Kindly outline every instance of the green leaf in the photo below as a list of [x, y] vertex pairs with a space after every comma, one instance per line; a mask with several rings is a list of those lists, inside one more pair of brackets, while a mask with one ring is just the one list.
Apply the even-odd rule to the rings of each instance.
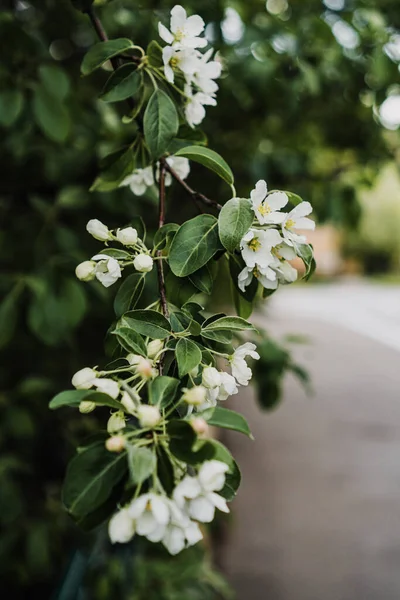
[[91, 445], [80, 452], [73, 458], [68, 467], [62, 493], [63, 502], [70, 513], [76, 517], [84, 517], [102, 505], [111, 495], [114, 487], [124, 476], [127, 471], [126, 453], [116, 454], [107, 451], [103, 442]]
[[218, 220], [219, 236], [224, 247], [231, 253], [238, 248], [241, 240], [251, 226], [254, 218], [254, 213], [249, 199], [239, 198], [233, 198], [226, 203], [221, 209]]
[[253, 325], [244, 319], [240, 317], [230, 316], [225, 316], [227, 317], [222, 317], [203, 326], [202, 333], [206, 332], [215, 331], [246, 331], [244, 330], [253, 331], [257, 331]]
[[131, 147], [127, 148], [123, 148], [105, 157], [103, 169], [100, 174], [95, 180], [91, 186], [90, 191], [109, 191], [118, 188], [120, 183], [129, 175], [134, 171], [135, 165], [134, 156]]
[[178, 342], [175, 350], [179, 373], [179, 377], [183, 378], [182, 377], [187, 374], [193, 369], [198, 366], [201, 361], [202, 357], [201, 352], [199, 348], [195, 343], [190, 340], [186, 338], [181, 338]]
[[191, 282], [195, 285], [197, 289], [206, 294], [209, 295], [211, 294], [213, 287], [214, 280], [212, 271], [208, 263], [196, 272], [191, 274], [189, 278]]
[[39, 68], [39, 73], [41, 81], [48, 91], [51, 94], [60, 101], [62, 101], [68, 96], [70, 89], [70, 81], [68, 76], [62, 68], [56, 65], [41, 65]]
[[198, 440], [196, 435], [190, 423], [182, 420], [170, 420], [167, 425], [167, 432], [170, 438], [169, 448], [173, 455], [179, 459], [189, 464], [193, 465], [201, 463], [214, 457], [215, 451], [213, 444], [211, 442]]
[[174, 469], [170, 459], [165, 449], [160, 445], [156, 446], [157, 458], [157, 475], [163, 487], [167, 494], [171, 495], [175, 486]]
[[168, 95], [160, 89], [156, 89], [153, 93], [148, 103], [144, 116], [143, 126], [145, 139], [151, 155], [153, 159], [159, 159], [167, 149], [169, 144], [178, 131], [179, 121], [176, 107], [174, 103]]
[[103, 102], [117, 102], [122, 101], [130, 97], [135, 95], [140, 88], [142, 83], [142, 76], [141, 72], [137, 70], [137, 66], [133, 63], [132, 64], [128, 63], [117, 69], [110, 77], [107, 81], [99, 97]]
[[167, 223], [157, 230], [153, 241], [153, 245], [157, 250], [161, 250], [168, 247], [172, 241], [176, 232], [179, 228], [179, 225], [175, 223]]
[[127, 326], [126, 327], [124, 323], [111, 333], [116, 336], [120, 344], [127, 352], [131, 352], [146, 357], [147, 355], [147, 350], [144, 341], [140, 335], [133, 329]]
[[244, 298], [239, 292], [236, 286], [232, 282], [232, 294], [235, 308], [237, 315], [247, 320], [251, 315], [253, 311], [253, 304]]
[[6, 127], [12, 126], [21, 114], [24, 104], [24, 97], [21, 91], [14, 89], [0, 91], [0, 125]]
[[188, 278], [176, 277], [170, 270], [165, 279], [166, 295], [169, 302], [180, 308], [194, 296], [198, 293], [198, 289], [194, 286]]
[[64, 142], [67, 138], [70, 132], [71, 123], [69, 114], [65, 106], [52, 94], [42, 85], [37, 85], [34, 91], [33, 102], [33, 111], [36, 122], [46, 137], [53, 141], [60, 143]]
[[313, 246], [310, 244], [296, 244], [296, 251], [299, 257], [302, 259], [306, 269], [305, 273], [303, 277], [306, 281], [312, 276], [315, 271], [316, 267], [316, 262], [314, 258]]
[[156, 67], [163, 67], [164, 65], [162, 55], [162, 48], [157, 42], [153, 40], [149, 44], [147, 48], [146, 53], [150, 65]]
[[122, 405], [116, 400], [115, 400], [108, 395], [94, 390], [68, 390], [59, 393], [49, 402], [49, 408], [53, 410], [66, 406], [78, 407], [82, 401], [89, 401], [94, 403], [99, 406], [108, 406], [120, 410]]
[[201, 331], [201, 333], [202, 337], [211, 340], [224, 344], [229, 344], [232, 340], [232, 332], [228, 331], [214, 331], [205, 329]]
[[125, 250], [122, 250], [114, 248], [104, 248], [98, 253], [108, 256], [117, 260], [132, 260], [132, 254]]
[[230, 185], [233, 185], [234, 181], [234, 176], [229, 166], [223, 158], [217, 152], [201, 146], [189, 146], [176, 152], [174, 156], [180, 156], [188, 158], [188, 159], [199, 163], [213, 171]]
[[9, 343], [13, 336], [16, 324], [18, 314], [17, 313], [17, 304], [18, 298], [23, 288], [17, 284], [9, 293], [0, 304], [0, 349], [4, 347]]
[[147, 448], [142, 448], [131, 445], [129, 445], [127, 451], [129, 472], [132, 483], [136, 485], [143, 483], [146, 479], [152, 475], [156, 468], [157, 462], [155, 453]]
[[149, 393], [150, 403], [164, 408], [170, 405], [175, 398], [180, 381], [175, 378], [167, 376], [158, 376], [149, 383]]
[[185, 124], [180, 126], [177, 136], [173, 139], [168, 148], [168, 151], [170, 154], [174, 154], [178, 151], [189, 146], [194, 145], [207, 145], [207, 137], [202, 130], [198, 129], [193, 129]]
[[226, 480], [224, 488], [219, 492], [223, 497], [229, 501], [233, 500], [240, 485], [241, 479], [241, 475], [239, 467], [229, 451], [221, 442], [215, 440], [211, 440], [215, 450], [214, 459], [225, 463], [229, 466], [229, 470], [226, 474]]
[[208, 423], [211, 425], [240, 432], [252, 438], [252, 435], [248, 424], [245, 418], [240, 414], [235, 411], [217, 406], [214, 411], [210, 419], [208, 419]]
[[136, 273], [128, 276], [122, 283], [119, 288], [114, 300], [114, 310], [117, 317], [121, 317], [125, 313], [135, 307], [141, 296], [144, 287], [145, 275]]
[[125, 314], [123, 318], [124, 326], [127, 326], [144, 336], [147, 336], [153, 339], [164, 339], [171, 335], [171, 326], [167, 319], [162, 314], [152, 310], [133, 310]]
[[171, 245], [169, 257], [169, 264], [172, 271], [177, 277], [185, 277], [197, 271], [207, 263], [222, 246], [219, 240], [217, 228], [218, 222], [214, 216], [206, 214], [202, 214], [184, 223], [179, 229]]
[[81, 71], [82, 75], [87, 75], [99, 68], [107, 61], [116, 56], [128, 50], [134, 46], [131, 40], [124, 38], [116, 39], [98, 43], [92, 46], [87, 53], [84, 58], [81, 65]]

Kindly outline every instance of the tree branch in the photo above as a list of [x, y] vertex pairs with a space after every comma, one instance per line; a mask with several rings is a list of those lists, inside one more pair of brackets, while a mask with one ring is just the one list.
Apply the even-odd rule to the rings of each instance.
[[[165, 179], [166, 163], [165, 159], [160, 159], [159, 188], [159, 214], [158, 227], [159, 229], [164, 225], [165, 219]], [[162, 251], [158, 251], [157, 254], [158, 259], [157, 264], [159, 291], [162, 311], [165, 317], [169, 319], [169, 313], [165, 287], [164, 272], [162, 258]]]
[[173, 168], [165, 161], [165, 168], [172, 176], [187, 192], [195, 201], [199, 201], [206, 205], [214, 208], [218, 210], [222, 210], [222, 206], [217, 202], [194, 190], [183, 180], [179, 176]]

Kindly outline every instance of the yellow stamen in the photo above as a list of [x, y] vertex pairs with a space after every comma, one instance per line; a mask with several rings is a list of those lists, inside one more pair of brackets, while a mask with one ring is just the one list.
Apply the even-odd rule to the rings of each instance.
[[248, 241], [248, 246], [251, 250], [255, 252], [259, 250], [261, 247], [261, 243], [257, 237], [254, 237], [249, 243]]
[[264, 216], [270, 213], [271, 211], [271, 207], [267, 204], [261, 204], [258, 206], [258, 210], [260, 214]]
[[148, 500], [146, 504], [145, 510], [147, 511], [151, 511], [152, 507], [151, 502], [151, 500]]
[[257, 278], [259, 277], [259, 272], [257, 268], [258, 267], [254, 267], [253, 271], [252, 272], [253, 276]]
[[172, 57], [170, 60], [170, 65], [172, 68], [176, 68], [178, 66], [179, 62], [178, 58], [176, 57]]
[[271, 249], [271, 253], [276, 257], [279, 259], [281, 259], [283, 258], [281, 254], [279, 252], [278, 247], [274, 247]]
[[295, 225], [295, 221], [291, 219], [289, 219], [286, 223], [285, 225], [286, 229], [290, 229], [294, 227]]

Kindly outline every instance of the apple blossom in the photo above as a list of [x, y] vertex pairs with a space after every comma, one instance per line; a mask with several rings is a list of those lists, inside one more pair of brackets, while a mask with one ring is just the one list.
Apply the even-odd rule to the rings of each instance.
[[118, 397], [120, 391], [119, 384], [115, 381], [111, 379], [107, 378], [97, 378], [94, 382], [94, 386], [101, 392], [108, 395], [114, 399]]
[[107, 226], [97, 219], [90, 219], [86, 226], [87, 231], [96, 239], [100, 241], [107, 241], [112, 239], [112, 235], [110, 231]]
[[126, 445], [126, 439], [121, 435], [115, 435], [113, 436], [108, 438], [105, 443], [105, 446], [108, 451], [117, 453], [121, 452], [125, 449]]
[[104, 287], [109, 287], [115, 283], [122, 275], [120, 266], [117, 260], [104, 254], [99, 254], [92, 257], [92, 261], [98, 261], [96, 265], [95, 271], [95, 275], [97, 279], [101, 282]]
[[147, 345], [147, 355], [148, 357], [153, 359], [162, 351], [164, 347], [164, 342], [161, 340], [156, 340], [158, 339], [150, 341]]
[[118, 229], [116, 235], [117, 240], [122, 244], [126, 246], [134, 246], [137, 242], [138, 238], [138, 234], [136, 229], [132, 227], [128, 227], [123, 229]]
[[162, 419], [160, 411], [157, 406], [146, 405], [142, 405], [138, 407], [137, 412], [138, 418], [141, 426], [145, 428], [154, 428], [160, 423]]
[[97, 375], [96, 371], [89, 367], [85, 367], [74, 374], [71, 381], [72, 385], [77, 389], [89, 389], [93, 386], [96, 379]]
[[133, 262], [133, 265], [136, 270], [140, 272], [149, 272], [152, 270], [153, 266], [153, 260], [151, 256], [147, 254], [141, 253], [136, 256]]
[[283, 241], [279, 233], [276, 229], [271, 229], [265, 230], [252, 228], [244, 235], [240, 243], [241, 253], [247, 268], [252, 268], [256, 266], [266, 268], [274, 262], [274, 258], [271, 251], [272, 247], [277, 245]]
[[132, 501], [127, 509], [130, 517], [135, 520], [136, 528], [136, 532], [140, 535], [147, 537], [150, 541], [157, 542], [161, 541], [165, 534], [167, 525], [170, 520], [170, 500], [163, 496], [150, 492], [142, 495]]
[[111, 519], [109, 523], [108, 530], [111, 543], [126, 543], [130, 541], [134, 536], [135, 532], [135, 524], [134, 520], [130, 517], [128, 509], [124, 508], [115, 514]]
[[312, 205], [308, 202], [301, 202], [287, 214], [282, 224], [282, 232], [284, 237], [288, 244], [292, 245], [295, 243], [302, 244], [306, 243], [306, 237], [302, 235], [295, 233], [295, 229], [306, 230], [315, 230], [315, 222], [307, 217], [312, 211]]
[[226, 400], [229, 396], [234, 395], [238, 393], [238, 389], [235, 378], [231, 374], [224, 372], [220, 372], [221, 383], [219, 387], [217, 399], [221, 401]]
[[221, 378], [220, 374], [217, 369], [211, 366], [208, 366], [203, 369], [202, 376], [202, 385], [207, 388], [216, 388], [220, 386], [221, 382]]
[[287, 194], [279, 191], [275, 191], [268, 194], [267, 191], [267, 183], [263, 180], [259, 180], [256, 184], [255, 188], [251, 191], [250, 196], [253, 209], [258, 220], [261, 225], [274, 224], [282, 223], [285, 218], [285, 214], [279, 211], [289, 202]]
[[199, 406], [203, 404], [206, 400], [207, 392], [206, 388], [202, 386], [194, 386], [190, 389], [186, 388], [183, 388], [182, 400], [188, 404], [194, 406]]
[[160, 37], [168, 44], [180, 49], [185, 48], [199, 48], [207, 45], [207, 39], [198, 37], [203, 32], [205, 24], [203, 20], [199, 15], [195, 15], [188, 17], [185, 9], [181, 5], [176, 5], [171, 9], [170, 27], [170, 31], [161, 23], [157, 24]]
[[247, 386], [252, 376], [252, 371], [248, 366], [245, 359], [248, 356], [256, 360], [260, 359], [260, 355], [256, 351], [256, 346], [254, 343], [246, 342], [245, 344], [241, 345], [235, 349], [234, 354], [229, 358], [232, 370], [232, 374], [241, 385]]
[[119, 185], [121, 187], [125, 186], [129, 186], [132, 192], [137, 196], [142, 196], [146, 191], [148, 187], [154, 185], [154, 181], [153, 170], [151, 166], [143, 168], [137, 169], [131, 174], [127, 176]]
[[125, 417], [123, 411], [117, 411], [113, 413], [112, 413], [107, 423], [107, 431], [111, 434], [119, 431], [125, 428], [126, 424]]
[[85, 261], [79, 264], [78, 264], [75, 270], [75, 274], [78, 279], [85, 282], [91, 281], [95, 278], [96, 264], [94, 261]]

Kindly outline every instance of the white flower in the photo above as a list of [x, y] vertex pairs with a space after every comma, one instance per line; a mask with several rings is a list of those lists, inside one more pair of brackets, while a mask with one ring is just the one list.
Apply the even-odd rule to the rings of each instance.
[[111, 415], [107, 423], [107, 429], [108, 433], [112, 434], [117, 432], [125, 428], [126, 425], [125, 418], [123, 411], [117, 411]]
[[80, 280], [86, 282], [93, 280], [95, 277], [96, 262], [92, 261], [84, 261], [77, 266], [75, 270], [76, 277]]
[[151, 341], [147, 344], [147, 355], [148, 357], [153, 359], [163, 350], [164, 346], [164, 342], [161, 340], [156, 339]]
[[151, 542], [160, 542], [164, 536], [166, 531], [166, 527], [170, 520], [170, 501], [165, 497], [151, 492], [140, 496], [136, 499], [132, 501], [127, 510], [131, 518], [135, 520], [136, 524], [136, 532], [140, 535], [147, 537]]
[[219, 61], [209, 60], [214, 49], [211, 49], [200, 57], [197, 62], [195, 71], [191, 80], [202, 93], [214, 95], [218, 89], [218, 86], [214, 80], [220, 77], [222, 69], [222, 65]]
[[192, 93], [191, 86], [185, 86], [184, 92], [187, 97], [185, 108], [185, 116], [188, 123], [192, 128], [202, 122], [206, 114], [204, 106], [207, 105], [216, 106], [217, 102], [213, 96], [202, 92]]
[[267, 183], [263, 180], [259, 180], [250, 195], [254, 212], [260, 224], [277, 224], [282, 223], [285, 218], [285, 214], [278, 211], [288, 203], [288, 196], [283, 192], [278, 191], [267, 194]]
[[121, 276], [121, 269], [119, 264], [117, 260], [101, 253], [92, 257], [92, 260], [98, 261], [96, 265], [95, 274], [96, 278], [101, 282], [104, 287], [109, 287], [115, 283]]
[[277, 275], [279, 280], [283, 283], [292, 283], [297, 280], [298, 273], [296, 269], [286, 261], [281, 261], [279, 267], [276, 268]]
[[128, 176], [120, 183], [120, 187], [125, 186], [129, 186], [131, 190], [136, 196], [140, 196], [144, 194], [148, 188], [154, 184], [153, 168], [150, 166], [142, 169], [136, 169], [132, 174]]
[[96, 406], [95, 402], [89, 401], [81, 401], [79, 405], [79, 412], [83, 414], [88, 414], [94, 411], [96, 407]]
[[[169, 166], [174, 169], [174, 170], [180, 178], [180, 179], [185, 180], [188, 176], [190, 172], [190, 163], [188, 159], [184, 157], [180, 157], [170, 156], [166, 160]], [[172, 181], [172, 176], [167, 172], [165, 181], [166, 185], [171, 185]]]
[[171, 555], [175, 555], [182, 551], [187, 546], [191, 546], [199, 542], [203, 537], [198, 523], [188, 520], [180, 521], [175, 519], [170, 523], [168, 524], [162, 542]]
[[234, 376], [240, 385], [248, 385], [249, 382], [252, 376], [252, 371], [247, 365], [245, 358], [249, 356], [257, 361], [261, 357], [256, 351], [256, 346], [254, 343], [246, 342], [246, 343], [236, 348], [233, 355], [230, 358], [233, 377]]
[[122, 244], [126, 246], [132, 246], [136, 244], [138, 239], [138, 235], [136, 229], [132, 227], [128, 227], [123, 229], [118, 229], [116, 235], [118, 241]]
[[108, 395], [114, 399], [118, 397], [120, 391], [118, 383], [111, 379], [105, 378], [97, 378], [94, 382], [94, 386], [101, 392]]
[[274, 229], [263, 230], [259, 229], [250, 229], [243, 237], [240, 243], [240, 245], [242, 256], [248, 268], [252, 268], [256, 266], [266, 268], [274, 262], [274, 258], [271, 252], [272, 247], [282, 242], [282, 239], [278, 231]]
[[185, 476], [183, 480], [177, 485], [173, 493], [173, 497], [179, 506], [187, 508], [189, 516], [198, 521], [206, 523], [210, 522], [214, 519], [215, 507], [224, 512], [229, 512], [225, 499], [216, 492], [221, 490], [225, 483], [225, 474], [229, 469], [225, 463], [215, 460], [211, 460], [202, 464], [197, 477]]
[[221, 376], [217, 369], [211, 366], [203, 368], [202, 377], [202, 385], [207, 388], [212, 389], [220, 386], [221, 382]]
[[207, 394], [207, 390], [202, 386], [194, 386], [190, 389], [184, 388], [183, 391], [182, 400], [188, 404], [194, 406], [200, 406], [205, 402]]
[[128, 510], [125, 508], [115, 514], [110, 520], [108, 530], [111, 543], [126, 543], [130, 541], [133, 537], [135, 533], [135, 524], [134, 520], [130, 516]]
[[107, 241], [112, 239], [112, 235], [107, 226], [97, 219], [90, 219], [86, 226], [87, 231], [96, 239], [100, 241]]
[[218, 395], [217, 399], [221, 401], [225, 400], [230, 396], [238, 393], [238, 390], [235, 378], [230, 374], [225, 372], [221, 372], [220, 375], [221, 379], [221, 383], [218, 391]]
[[138, 417], [141, 427], [153, 428], [157, 426], [160, 422], [162, 418], [159, 410], [157, 406], [145, 405], [140, 405], [137, 410]]
[[199, 437], [206, 437], [209, 433], [209, 426], [205, 419], [201, 417], [193, 417], [190, 421], [190, 423], [193, 429]]
[[136, 256], [133, 262], [134, 267], [137, 271], [142, 272], [149, 272], [152, 270], [153, 266], [153, 260], [151, 256], [147, 254], [141, 253]]
[[301, 244], [306, 243], [306, 237], [296, 233], [292, 230], [298, 229], [303, 230], [315, 230], [315, 222], [306, 217], [312, 212], [312, 205], [308, 202], [301, 202], [287, 214], [282, 224], [282, 232], [285, 239], [289, 245], [293, 245], [293, 243]]
[[128, 413], [132, 414], [136, 414], [136, 406], [137, 406], [131, 396], [132, 393], [136, 399], [138, 404], [140, 402], [140, 398], [138, 394], [132, 388], [131, 390], [131, 394], [130, 394], [126, 391], [123, 392], [121, 399], [121, 403], [124, 408]]
[[162, 56], [164, 65], [164, 71], [166, 78], [170, 83], [174, 83], [174, 68], [179, 68], [185, 76], [186, 79], [192, 79], [198, 67], [199, 59], [199, 53], [195, 50], [186, 49], [182, 50], [177, 50], [175, 47], [167, 46], [163, 48]]
[[117, 453], [121, 452], [125, 449], [126, 445], [126, 441], [124, 437], [121, 435], [115, 435], [113, 436], [108, 438], [105, 443], [105, 446], [108, 451]]
[[206, 395], [205, 400], [201, 405], [197, 406], [197, 410], [199, 411], [203, 411], [216, 406], [217, 404], [217, 399], [219, 392], [219, 387], [215, 387], [213, 388], [205, 388], [206, 390]]
[[292, 260], [296, 258], [297, 255], [295, 250], [292, 245], [289, 245], [286, 241], [282, 241], [282, 243], [274, 247], [272, 250], [273, 255], [277, 258], [280, 259]]
[[76, 372], [72, 378], [71, 382], [73, 386], [77, 389], [89, 389], [93, 386], [97, 376], [96, 372], [92, 369], [87, 367]]
[[195, 15], [188, 17], [184, 7], [177, 5], [171, 10], [170, 31], [161, 23], [157, 24], [160, 37], [168, 44], [178, 48], [199, 48], [207, 45], [206, 39], [198, 37], [204, 29], [204, 21], [199, 15]]
[[127, 357], [128, 362], [135, 367], [135, 372], [140, 375], [144, 379], [149, 379], [156, 375], [156, 370], [154, 369], [152, 361], [139, 355], [129, 354]]
[[[270, 267], [265, 267], [263, 268], [256, 265], [256, 266], [252, 268], [246, 267], [239, 273], [238, 278], [238, 287], [244, 292], [246, 287], [251, 283], [253, 277], [256, 277], [263, 287], [267, 289], [276, 289], [278, 284], [276, 272]], [[275, 267], [275, 262], [271, 265]]]

